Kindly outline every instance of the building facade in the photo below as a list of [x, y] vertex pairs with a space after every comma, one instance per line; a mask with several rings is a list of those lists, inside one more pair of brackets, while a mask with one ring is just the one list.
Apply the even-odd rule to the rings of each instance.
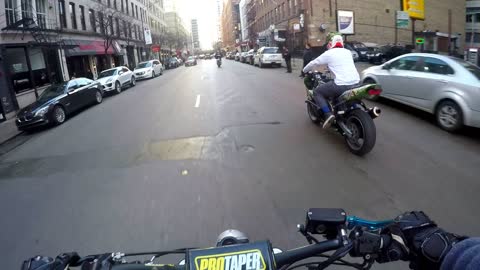
[[[248, 30], [255, 32], [258, 45], [274, 45], [285, 44], [293, 50], [302, 50], [304, 43], [308, 42], [314, 46], [320, 46], [324, 44], [326, 34], [331, 31], [337, 31], [337, 10], [353, 11], [354, 33], [347, 36], [347, 40], [384, 44], [395, 43], [396, 11], [402, 11], [402, 1], [396, 0], [282, 0], [275, 1], [261, 0], [252, 0], [254, 4], [255, 22]], [[424, 0], [425, 10], [425, 20], [415, 20], [415, 28], [412, 32], [412, 21], [410, 21], [407, 29], [397, 29], [397, 43], [412, 44], [412, 37], [426, 37], [425, 50], [441, 52], [445, 50], [446, 36], [448, 36], [448, 14], [451, 13], [451, 48], [463, 52], [465, 28], [465, 0]]]
[[66, 81], [73, 77], [83, 77], [96, 78], [101, 71], [115, 66], [124, 65], [133, 68], [137, 63], [150, 57], [150, 46], [145, 43], [145, 29], [152, 29], [155, 34], [161, 31], [162, 19], [159, 0], [0, 0], [0, 38], [0, 90], [1, 110], [6, 113], [10, 113], [33, 102], [41, 90], [52, 83]]
[[227, 49], [232, 48], [240, 41], [241, 37], [241, 30], [239, 6], [240, 0], [227, 0], [224, 2], [223, 9], [221, 18], [222, 24], [222, 37], [223, 47]]
[[165, 12], [165, 20], [167, 27], [168, 38], [166, 37], [169, 49], [176, 52], [177, 56], [185, 57], [186, 53], [187, 55], [191, 49], [191, 40], [192, 40], [190, 32], [186, 26], [183, 20], [176, 11], [170, 12]]
[[191, 22], [191, 29], [192, 41], [192, 45], [193, 51], [194, 53], [200, 50], [199, 29], [198, 31], [198, 20], [196, 19], [192, 19]]

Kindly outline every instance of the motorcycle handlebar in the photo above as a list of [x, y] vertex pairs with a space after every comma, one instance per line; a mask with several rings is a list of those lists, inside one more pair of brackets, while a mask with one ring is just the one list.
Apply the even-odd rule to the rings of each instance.
[[285, 265], [291, 264], [304, 259], [329, 251], [336, 250], [342, 246], [341, 240], [335, 239], [314, 244], [294, 249], [279, 253], [274, 255], [277, 269]]

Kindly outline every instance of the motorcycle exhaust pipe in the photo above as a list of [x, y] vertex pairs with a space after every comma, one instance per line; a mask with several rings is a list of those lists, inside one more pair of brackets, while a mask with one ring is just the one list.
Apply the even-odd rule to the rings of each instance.
[[372, 119], [374, 119], [380, 116], [381, 112], [381, 109], [377, 107], [370, 108], [368, 112]]

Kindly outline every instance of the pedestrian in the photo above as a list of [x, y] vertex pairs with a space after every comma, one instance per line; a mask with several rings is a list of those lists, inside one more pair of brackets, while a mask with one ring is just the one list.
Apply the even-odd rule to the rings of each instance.
[[303, 67], [301, 71], [301, 73], [299, 77], [305, 77], [305, 75], [303, 71], [303, 69], [313, 58], [313, 53], [310, 44], [307, 42], [306, 41], [305, 48], [303, 55]]
[[287, 73], [292, 73], [291, 62], [291, 55], [289, 51], [286, 46], [284, 46], [282, 55], [285, 60], [287, 69]]

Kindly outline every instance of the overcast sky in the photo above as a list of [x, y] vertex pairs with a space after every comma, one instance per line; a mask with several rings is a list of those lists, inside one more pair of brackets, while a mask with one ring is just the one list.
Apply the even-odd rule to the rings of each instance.
[[194, 18], [198, 19], [199, 31], [199, 36], [202, 49], [210, 49], [213, 42], [218, 39], [216, 30], [217, 10], [216, 4], [216, 0], [174, 0], [176, 4], [178, 11], [180, 15], [185, 21], [187, 27], [191, 28], [190, 20]]

